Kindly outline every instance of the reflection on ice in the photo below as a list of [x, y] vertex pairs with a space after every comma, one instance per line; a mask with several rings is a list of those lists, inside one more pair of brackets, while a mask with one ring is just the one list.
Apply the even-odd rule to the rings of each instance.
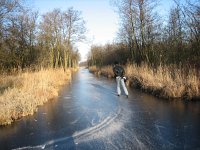
[[72, 82], [70, 86], [66, 86], [61, 93], [57, 101], [52, 101], [41, 107], [37, 113], [33, 116], [28, 117], [21, 120], [17, 123], [5, 128], [0, 128], [0, 149], [12, 149], [16, 148], [21, 149], [54, 149], [58, 150], [73, 149], [124, 149], [128, 150], [137, 149], [167, 149], [200, 149], [200, 122], [199, 118], [200, 110], [200, 103], [190, 103], [179, 101], [168, 101], [156, 99], [156, 98], [132, 89], [129, 89], [129, 97], [127, 100], [124, 96], [118, 97], [116, 95], [116, 85], [115, 81], [104, 78], [97, 78], [88, 72], [89, 71], [84, 69], [74, 74]]

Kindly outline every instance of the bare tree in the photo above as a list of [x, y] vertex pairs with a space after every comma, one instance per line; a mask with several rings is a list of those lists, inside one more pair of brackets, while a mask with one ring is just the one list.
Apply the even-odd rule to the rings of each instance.
[[24, 69], [33, 66], [54, 67], [62, 67], [65, 69], [68, 67], [73, 67], [77, 66], [80, 55], [75, 47], [75, 43], [84, 40], [85, 37], [84, 34], [86, 30], [84, 21], [81, 17], [81, 13], [78, 11], [71, 8], [65, 11], [61, 11], [60, 9], [56, 9], [43, 15], [39, 25], [37, 20], [38, 16], [38, 12], [34, 12], [19, 4], [19, 1], [15, 0], [2, 0], [0, 3], [0, 67], [7, 69], [18, 68]]
[[[119, 61], [124, 62], [124, 58], [129, 59], [133, 62], [140, 64], [143, 62], [155, 67], [163, 63], [166, 64], [176, 64], [180, 65], [183, 64], [187, 64], [200, 67], [200, 46], [199, 42], [200, 32], [200, 18], [199, 20], [200, 8], [199, 1], [193, 2], [195, 1], [187, 0], [185, 2], [174, 0], [174, 6], [170, 10], [168, 16], [168, 20], [164, 21], [160, 17], [156, 11], [157, 2], [152, 0], [115, 0], [115, 6], [117, 6], [118, 13], [120, 18], [120, 28], [118, 32], [118, 42], [125, 46], [119, 50], [118, 43], [116, 43], [108, 48], [104, 46], [97, 47], [93, 46], [89, 55], [89, 61], [90, 65], [102, 65], [110, 64], [109, 58], [120, 58]], [[103, 58], [99, 57], [99, 53], [102, 53]], [[129, 50], [129, 55], [124, 57], [124, 56]], [[124, 54], [119, 55], [122, 51], [123, 50]]]
[[49, 51], [49, 56], [51, 60], [50, 62], [50, 66], [57, 67], [63, 66], [64, 70], [68, 67], [73, 67], [75, 61], [72, 61], [72, 56], [78, 53], [73, 51], [74, 44], [81, 41], [85, 38], [85, 34], [84, 36], [86, 30], [84, 21], [81, 17], [81, 13], [80, 12], [73, 9], [74, 8], [70, 8], [66, 11], [62, 12], [61, 10], [57, 9], [44, 15], [42, 20], [40, 24], [40, 30], [39, 39], [43, 38], [44, 39], [41, 43], [46, 51]]

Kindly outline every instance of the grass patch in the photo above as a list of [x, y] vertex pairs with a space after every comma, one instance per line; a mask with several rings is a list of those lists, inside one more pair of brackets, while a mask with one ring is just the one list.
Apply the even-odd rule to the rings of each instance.
[[[189, 72], [184, 70], [185, 69], [174, 67], [176, 66], [160, 66], [156, 69], [152, 68], [145, 64], [138, 66], [134, 64], [129, 64], [124, 67], [126, 68], [125, 69], [126, 75], [129, 79], [127, 83], [128, 85], [133, 87], [142, 89], [143, 91], [148, 92], [152, 94], [161, 98], [170, 99], [200, 99], [200, 79], [197, 74], [197, 71], [193, 69], [189, 69]], [[101, 73], [98, 73], [107, 76], [113, 77], [112, 67], [110, 66], [105, 66], [107, 67], [97, 68], [96, 66], [96, 70]]]
[[58, 93], [61, 86], [71, 79], [71, 72], [72, 71], [68, 70], [65, 72], [61, 69], [46, 69], [48, 70], [43, 70], [36, 72], [29, 72], [23, 73], [13, 76], [0, 76], [0, 125], [2, 125], [11, 124], [13, 121], [18, 119], [24, 116], [30, 115], [37, 111], [37, 106], [42, 105], [49, 100], [54, 98], [58, 96]]

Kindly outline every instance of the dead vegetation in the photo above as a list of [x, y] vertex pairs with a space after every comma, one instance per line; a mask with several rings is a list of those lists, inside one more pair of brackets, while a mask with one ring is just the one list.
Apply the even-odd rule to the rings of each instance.
[[0, 125], [3, 125], [10, 124], [15, 120], [20, 118], [24, 116], [30, 115], [37, 111], [37, 106], [42, 105], [49, 100], [52, 99], [56, 98], [58, 95], [59, 90], [62, 85], [66, 84], [66, 81], [69, 81], [71, 78], [71, 72], [72, 71], [68, 70], [65, 72], [61, 69], [47, 69], [36, 72], [29, 72], [23, 73], [13, 76], [1, 76], [0, 79], [0, 114]]
[[[160, 66], [156, 69], [154, 69], [145, 64], [138, 66], [134, 64], [129, 64], [125, 66], [126, 74], [127, 78], [128, 76], [128, 85], [132, 86], [133, 87], [141, 89], [146, 92], [150, 93], [161, 98], [170, 99], [200, 99], [200, 80], [198, 77], [197, 73], [194, 69], [190, 69], [190, 71], [189, 72], [185, 72], [181, 69], [173, 66]], [[112, 67], [108, 66], [100, 68], [93, 66], [92, 68], [88, 68], [94, 72], [98, 72], [98, 74], [101, 74], [108, 77], [113, 77]]]

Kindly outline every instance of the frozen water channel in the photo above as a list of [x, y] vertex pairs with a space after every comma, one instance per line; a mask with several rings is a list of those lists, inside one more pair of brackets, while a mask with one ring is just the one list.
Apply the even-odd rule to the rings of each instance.
[[74, 74], [70, 86], [66, 86], [61, 93], [58, 100], [51, 101], [39, 108], [38, 112], [31, 116], [26, 117], [8, 126], [0, 127], [0, 149], [4, 150], [9, 149], [56, 149], [60, 150], [73, 149], [81, 149], [89, 150], [108, 149], [112, 150], [119, 149], [151, 149], [155, 150], [166, 149], [166, 150], [173, 149], [200, 149], [200, 102], [190, 102], [175, 100], [171, 101], [158, 99], [152, 96], [145, 94], [133, 89], [128, 89], [130, 94], [128, 99], [123, 95], [120, 97], [116, 96], [116, 84], [114, 80], [105, 78], [103, 77], [97, 78], [86, 69], [82, 69]]

